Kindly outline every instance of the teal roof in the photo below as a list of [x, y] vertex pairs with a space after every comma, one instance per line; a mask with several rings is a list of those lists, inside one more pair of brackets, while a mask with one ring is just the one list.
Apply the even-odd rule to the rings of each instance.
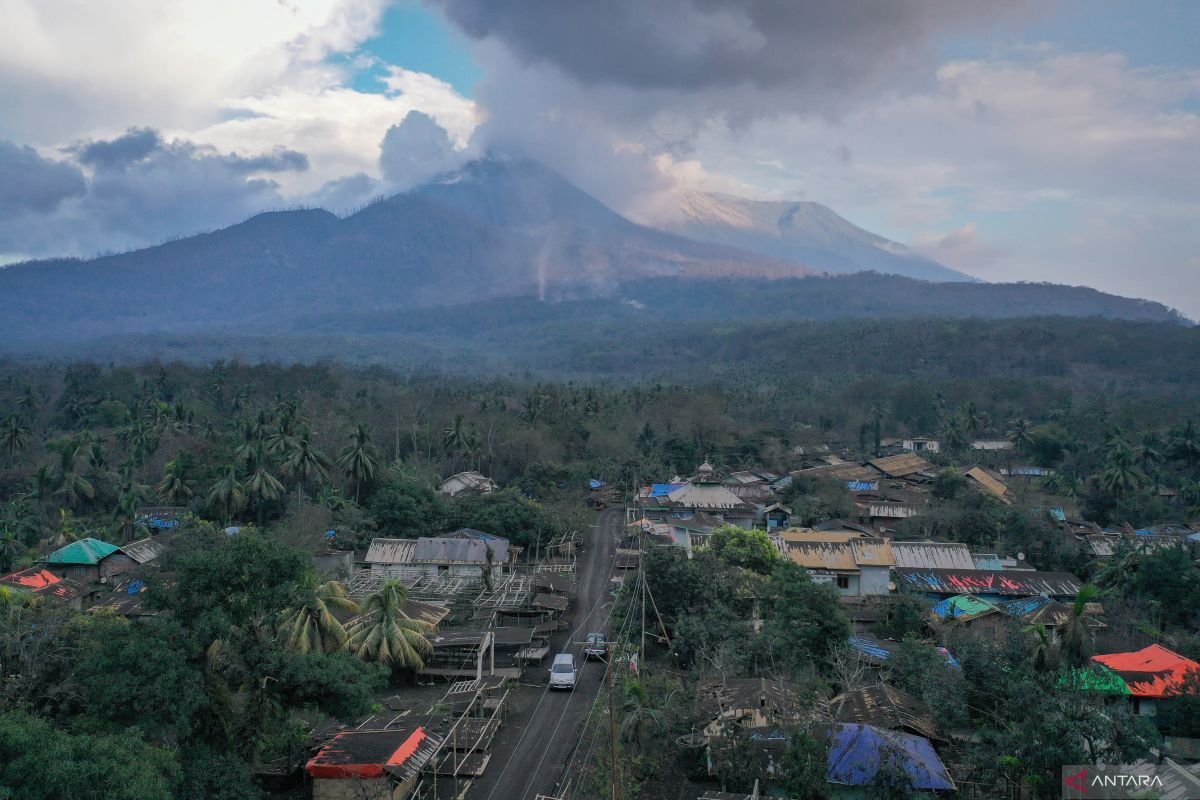
[[958, 595], [942, 601], [933, 607], [933, 613], [943, 620], [949, 618], [965, 621], [981, 616], [998, 611], [995, 605], [981, 598], [968, 595]]
[[85, 538], [67, 545], [50, 554], [46, 559], [46, 563], [68, 565], [95, 565], [102, 559], [118, 550], [117, 546], [92, 538]]

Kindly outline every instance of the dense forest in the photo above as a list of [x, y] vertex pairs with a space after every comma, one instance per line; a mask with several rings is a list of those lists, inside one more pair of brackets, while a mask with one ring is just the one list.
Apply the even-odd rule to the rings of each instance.
[[[590, 523], [586, 482], [593, 477], [626, 490], [690, 471], [706, 458], [721, 470], [760, 467], [783, 473], [800, 465], [802, 451], [825, 445], [850, 457], [873, 457], [881, 437], [926, 434], [944, 440], [930, 512], [906, 522], [897, 535], [990, 545], [998, 535], [1041, 568], [1073, 571], [1104, 589], [1106, 609], [1131, 630], [1154, 630], [1186, 654], [1200, 654], [1194, 631], [1200, 579], [1189, 559], [1103, 571], [1053, 544], [1048, 520], [1032, 508], [1050, 497], [1097, 525], [1143, 525], [1194, 520], [1200, 510], [1200, 365], [1194, 331], [1185, 327], [1090, 320], [846, 322], [754, 328], [621, 332], [617, 323], [588, 344], [584, 335], [541, 345], [584, 371], [607, 375], [600, 382], [548, 381], [539, 376], [470, 378], [439, 372], [247, 363], [5, 364], [0, 378], [0, 572], [24, 567], [53, 548], [87, 536], [121, 544], [144, 536], [138, 509], [158, 505], [189, 508], [186, 544], [171, 551], [166, 568], [175, 580], [150, 587], [159, 623], [142, 626], [105, 613], [77, 615], [0, 591], [0, 786], [17, 787], [10, 797], [257, 797], [250, 770], [298, 747], [305, 727], [320, 718], [352, 719], [368, 712], [390, 671], [341, 648], [297, 648], [284, 632], [303, 610], [337, 603], [336, 591], [317, 585], [310, 557], [336, 531], [335, 546], [361, 551], [375, 535], [413, 537], [471, 525], [534, 546]], [[814, 698], [847, 683], [834, 647], [849, 625], [833, 599], [797, 568], [736, 531], [690, 562], [665, 552], [650, 556], [644, 572], [673, 638], [654, 658], [668, 668], [619, 685], [627, 781], [650, 794], [693, 770], [663, 744], [689, 732], [687, 675], [785, 673]], [[1080, 753], [1039, 750], [1039, 742], [1095, 732], [1108, 722], [1094, 703], [1084, 703], [1051, 734], [1027, 724], [1061, 707], [1055, 681], [1083, 652], [1040, 652], [1028, 634], [955, 645], [964, 670], [946, 682], [924, 637], [924, 611], [913, 607], [887, 622], [904, 644], [893, 666], [894, 680], [925, 699], [950, 726], [964, 715], [987, 721], [982, 746], [962, 756], [998, 780], [1027, 781]], [[1009, 507], [966, 488], [959, 471], [986, 459], [990, 466], [1036, 463], [1050, 472], [1017, 488], [1021, 502]], [[846, 515], [846, 494], [823, 482], [798, 480], [787, 492], [800, 525]], [[487, 495], [452, 501], [434, 491], [440, 477], [477, 468], [503, 487]], [[787, 781], [800, 788], [814, 763], [815, 744], [796, 736]], [[721, 753], [723, 784], [740, 790], [751, 783], [746, 752]], [[1121, 722], [1124, 738], [1106, 741], [1116, 757], [1137, 753], [1155, 734]], [[1007, 438], [1015, 449], [983, 456], [968, 448], [973, 438]], [[663, 380], [635, 382], [624, 372], [631, 361], [658, 366]], [[763, 625], [750, 626], [748, 598], [756, 598]], [[638, 337], [635, 351], [609, 346]], [[586, 779], [604, 783], [603, 764]], [[520, 339], [496, 345], [516, 354]]]

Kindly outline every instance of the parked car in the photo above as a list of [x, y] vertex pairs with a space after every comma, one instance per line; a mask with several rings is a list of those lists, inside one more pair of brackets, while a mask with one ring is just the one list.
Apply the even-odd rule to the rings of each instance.
[[594, 658], [603, 659], [607, 656], [608, 646], [605, 635], [599, 632], [592, 632], [587, 635], [584, 650], [585, 658], [589, 659]]
[[549, 688], [553, 689], [557, 688], [574, 689], [577, 677], [576, 665], [574, 655], [567, 653], [561, 653], [556, 655], [550, 669]]

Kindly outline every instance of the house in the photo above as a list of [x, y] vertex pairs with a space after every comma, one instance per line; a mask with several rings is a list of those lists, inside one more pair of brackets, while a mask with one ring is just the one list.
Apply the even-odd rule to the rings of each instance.
[[1031, 570], [1005, 571], [966, 569], [930, 569], [896, 568], [895, 573], [900, 589], [927, 595], [934, 599], [942, 599], [962, 594], [981, 595], [986, 598], [1023, 597], [1042, 595], [1059, 599], [1072, 599], [1078, 594], [1081, 584], [1075, 576], [1067, 573], [1045, 572]]
[[504, 571], [509, 552], [507, 540], [499, 536], [492, 540], [469, 538], [422, 537], [418, 539], [373, 538], [365, 559], [372, 573], [412, 579], [445, 575], [483, 582], [486, 576], [499, 577]]
[[914, 480], [928, 480], [936, 477], [937, 471], [933, 464], [918, 455], [912, 453], [875, 459], [868, 462], [869, 466], [886, 476], [892, 478]]
[[807, 569], [813, 580], [834, 585], [842, 596], [880, 595], [889, 593], [890, 571], [894, 564], [890, 541], [882, 538], [867, 537], [855, 532], [823, 532], [808, 530], [789, 530], [781, 533], [780, 538], [786, 546], [786, 554], [793, 562]]
[[903, 450], [911, 452], [940, 452], [940, 442], [936, 439], [921, 437], [904, 438], [901, 442], [901, 446]]
[[960, 543], [926, 541], [892, 542], [892, 548], [896, 569], [974, 569], [975, 565], [967, 545]]
[[77, 611], [82, 610], [84, 600], [90, 592], [84, 586], [69, 578], [63, 578], [41, 567], [36, 566], [0, 577], [0, 586], [7, 586], [17, 591], [57, 602]]
[[951, 624], [964, 627], [975, 633], [997, 634], [1005, 623], [1006, 617], [996, 605], [982, 598], [972, 595], [955, 595], [934, 605], [930, 612], [940, 625]]
[[312, 800], [406, 800], [418, 783], [421, 771], [441, 746], [441, 738], [427, 730], [423, 725], [410, 724], [401, 727], [384, 730], [348, 730], [337, 734], [307, 763], [305, 769], [312, 782]]
[[846, 692], [833, 698], [828, 704], [830, 713], [833, 719], [840, 722], [868, 724], [878, 728], [902, 731], [933, 740], [940, 738], [933, 712], [927, 704], [888, 684], [881, 684]]
[[486, 494], [498, 489], [498, 485], [491, 479], [476, 471], [465, 471], [453, 475], [439, 483], [437, 490], [441, 493], [452, 497], [456, 497], [464, 493], [471, 493]]
[[1135, 713], [1147, 716], [1156, 716], [1158, 704], [1180, 687], [1188, 673], [1200, 670], [1200, 664], [1158, 644], [1154, 644], [1134, 652], [1109, 654], [1092, 656], [1092, 661], [1105, 667], [1121, 678], [1133, 700]]
[[439, 534], [434, 538], [445, 539], [471, 540], [484, 542], [493, 552], [493, 559], [497, 562], [512, 564], [523, 549], [513, 545], [507, 538], [470, 528], [463, 527], [450, 532]]
[[697, 690], [698, 713], [711, 721], [704, 731], [709, 736], [718, 736], [732, 728], [758, 728], [775, 725], [781, 722], [798, 719], [803, 704], [795, 690], [783, 681], [763, 678], [713, 680], [701, 683]]
[[[1075, 614], [1073, 606], [1042, 596], [1017, 598], [997, 602], [995, 605], [1004, 613], [1020, 620], [1024, 626], [1040, 625], [1044, 627], [1051, 643], [1056, 644], [1061, 640], [1062, 630]], [[1097, 630], [1108, 626], [1096, 618], [1102, 611], [1102, 607], [1097, 603], [1088, 603], [1083, 610], [1084, 622], [1093, 641]]]
[[1012, 494], [1007, 485], [994, 473], [981, 467], [976, 466], [965, 472], [964, 477], [973, 485], [989, 493], [1008, 505], [1012, 505]]
[[675, 481], [664, 484], [652, 484], [641, 489], [635, 501], [628, 509], [629, 518], [644, 518], [653, 522], [670, 523], [673, 516], [677, 519], [685, 519], [687, 514], [705, 513], [723, 523], [750, 529], [760, 522], [760, 506], [757, 502], [740, 497], [722, 483], [711, 465], [706, 462], [700, 466], [696, 475], [685, 481]]
[[105, 582], [112, 577], [130, 569], [136, 562], [118, 546], [89, 537], [71, 543], [54, 551], [43, 560], [47, 569], [60, 577], [67, 578], [83, 583], [96, 583]]
[[792, 510], [778, 501], [765, 506], [760, 513], [768, 531], [775, 531], [789, 528], [791, 524]]
[[[839, 722], [830, 726], [828, 763], [829, 767], [828, 780], [832, 785], [834, 797], [860, 796], [861, 787], [869, 786], [880, 771], [889, 765], [905, 774], [915, 790], [955, 792], [956, 787], [929, 740], [925, 737], [865, 724]], [[843, 787], [855, 787], [849, 791]]]
[[148, 537], [121, 546], [119, 550], [130, 558], [133, 564], [140, 565], [149, 563], [157, 559], [164, 552], [168, 539], [176, 534], [165, 534], [160, 536]]

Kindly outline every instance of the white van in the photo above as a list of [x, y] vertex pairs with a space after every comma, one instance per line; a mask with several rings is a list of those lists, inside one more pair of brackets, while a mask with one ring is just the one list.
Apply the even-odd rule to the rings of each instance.
[[573, 689], [576, 683], [577, 673], [574, 655], [567, 653], [561, 653], [556, 655], [550, 669], [549, 688], [553, 689], [558, 688]]

